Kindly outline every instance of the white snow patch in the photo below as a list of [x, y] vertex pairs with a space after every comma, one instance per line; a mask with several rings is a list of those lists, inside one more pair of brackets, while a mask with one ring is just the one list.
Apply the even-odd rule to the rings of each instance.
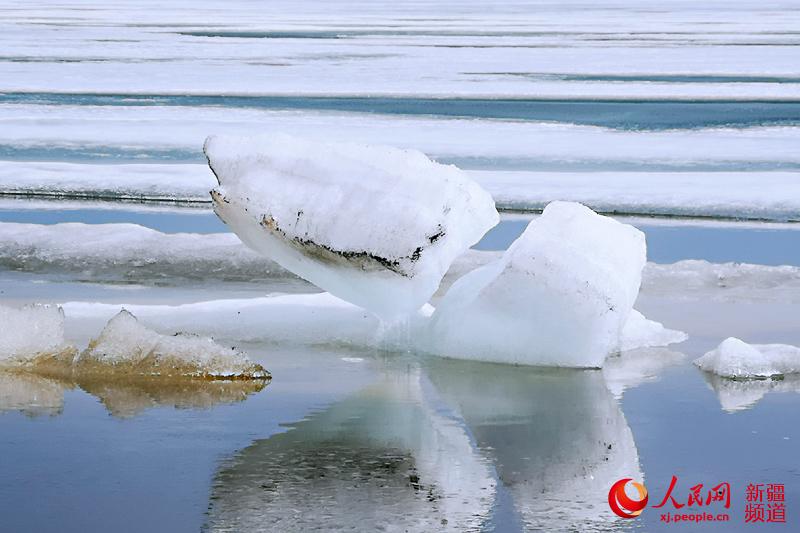
[[455, 258], [479, 240], [500, 219], [491, 196], [456, 167], [437, 164], [418, 151], [368, 145], [320, 143], [285, 136], [237, 137], [208, 137], [204, 148], [209, 164], [221, 183], [212, 193], [216, 212], [249, 246], [326, 291], [389, 318], [413, 312], [427, 302]]
[[734, 379], [761, 378], [800, 372], [800, 347], [782, 344], [749, 344], [735, 337], [728, 337], [718, 347], [694, 361], [696, 365], [705, 371], [714, 373], [720, 376]]

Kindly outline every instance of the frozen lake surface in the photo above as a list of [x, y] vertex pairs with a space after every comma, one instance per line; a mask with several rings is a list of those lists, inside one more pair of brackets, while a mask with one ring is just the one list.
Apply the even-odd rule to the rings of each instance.
[[[196, 323], [217, 329], [217, 340], [245, 351], [274, 375], [270, 385], [103, 383], [0, 373], [0, 529], [12, 531], [193, 531], [392, 530], [520, 531], [697, 530], [700, 526], [661, 525], [657, 509], [647, 509], [638, 520], [615, 520], [606, 502], [609, 486], [623, 476], [645, 481], [652, 505], [663, 496], [674, 474], [683, 502], [693, 484], [731, 483], [731, 522], [701, 525], [716, 532], [758, 529], [744, 522], [745, 487], [751, 483], [785, 483], [788, 528], [799, 514], [800, 381], [790, 376], [778, 381], [735, 382], [706, 375], [690, 363], [731, 335], [753, 343], [800, 343], [800, 13], [794, 0], [723, 2], [605, 0], [599, 3], [510, 1], [487, 8], [482, 2], [270, 2], [256, 9], [251, 2], [122, 2], [11, 0], [0, 9], [0, 304], [67, 303], [67, 339], [84, 347], [104, 314], [131, 305], [169, 326], [197, 308]], [[291, 316], [244, 316], [239, 328], [225, 328], [232, 309], [263, 311], [270, 296], [311, 294], [318, 290], [244, 248], [211, 211], [208, 191], [217, 184], [201, 152], [206, 135], [280, 132], [318, 140], [369, 142], [422, 150], [439, 162], [457, 164], [493, 195], [504, 217], [445, 278], [445, 283], [505, 249], [549, 201], [576, 200], [639, 227], [647, 236], [648, 260], [636, 309], [690, 336], [686, 343], [611, 357], [603, 370], [554, 370], [431, 358], [406, 349], [364, 349], [340, 340], [363, 326], [311, 317], [299, 327]]]

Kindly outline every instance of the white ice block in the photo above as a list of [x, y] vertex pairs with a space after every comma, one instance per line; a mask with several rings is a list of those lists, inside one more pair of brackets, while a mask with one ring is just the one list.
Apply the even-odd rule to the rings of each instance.
[[417, 151], [378, 146], [315, 142], [278, 135], [255, 137], [211, 136], [203, 149], [220, 184], [212, 193], [215, 211], [247, 245], [328, 292], [387, 318], [412, 313], [427, 302], [455, 258], [475, 243], [500, 220], [491, 196], [455, 166], [440, 165]]

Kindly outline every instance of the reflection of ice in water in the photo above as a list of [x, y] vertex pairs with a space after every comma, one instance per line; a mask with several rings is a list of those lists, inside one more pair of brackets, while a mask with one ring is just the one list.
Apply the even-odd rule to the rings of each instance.
[[480, 449], [494, 462], [499, 480], [509, 493], [516, 511], [526, 528], [538, 530], [586, 530], [615, 528], [617, 523], [606, 502], [609, 486], [622, 477], [642, 479], [635, 442], [622, 412], [599, 371], [551, 370], [483, 364], [461, 365], [455, 361], [431, 361], [430, 378], [444, 400], [463, 416]]
[[8, 411], [19, 411], [32, 416], [61, 414], [65, 391], [78, 387], [98, 398], [113, 416], [122, 417], [136, 416], [149, 407], [172, 406], [178, 408], [205, 408], [220, 404], [244, 401], [249, 395], [261, 391], [266, 385], [266, 381], [213, 381], [182, 379], [171, 380], [139, 378], [99, 379], [95, 378], [59, 379], [39, 376], [21, 372], [0, 372], [0, 413]]
[[218, 473], [213, 490], [207, 527], [212, 530], [344, 530], [480, 530], [493, 526], [492, 512], [501, 513], [498, 501], [510, 498], [514, 512], [525, 526], [534, 529], [609, 529], [618, 525], [605, 502], [610, 484], [624, 476], [642, 478], [632, 434], [600, 371], [555, 371], [430, 358], [422, 369], [401, 373], [389, 371], [384, 381], [295, 425], [290, 431], [252, 444]]
[[63, 393], [67, 387], [60, 381], [29, 374], [0, 372], [0, 413], [8, 411], [19, 411], [30, 416], [38, 416], [47, 415], [54, 416], [60, 414], [63, 408]]
[[274, 531], [349, 530], [430, 531], [434, 530], [477, 531], [488, 516], [494, 497], [494, 483], [489, 465], [480, 457], [459, 421], [451, 418], [446, 407], [437, 403], [417, 370], [406, 373], [393, 373], [377, 384], [296, 425], [288, 432], [257, 442], [245, 450], [216, 476], [208, 522], [210, 530]]
[[762, 399], [768, 392], [791, 392], [800, 393], [800, 376], [788, 376], [778, 379], [735, 380], [718, 376], [704, 371], [704, 376], [710, 388], [716, 393], [722, 409], [727, 412], [732, 413], [750, 408]]
[[656, 380], [665, 368], [678, 364], [686, 358], [685, 354], [660, 347], [653, 348], [642, 348], [620, 353], [607, 358], [602, 371], [607, 387], [617, 399], [621, 398], [625, 390], [635, 387], [643, 383]]

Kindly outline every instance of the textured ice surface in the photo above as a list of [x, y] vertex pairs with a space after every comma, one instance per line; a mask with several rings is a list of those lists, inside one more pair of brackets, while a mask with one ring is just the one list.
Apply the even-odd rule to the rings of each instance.
[[232, 281], [256, 281], [261, 279], [293, 276], [278, 265], [247, 248], [232, 234], [198, 234], [190, 233], [168, 234], [133, 224], [98, 224], [64, 223], [51, 225], [0, 223], [0, 267], [16, 271], [70, 273], [88, 281], [109, 280], [136, 281], [149, 284], [156, 284], [172, 278], [195, 279], [224, 279]]
[[0, 305], [0, 367], [16, 367], [25, 366], [41, 358], [56, 357], [65, 357], [68, 361], [75, 353], [75, 348], [64, 341], [64, 313], [61, 307], [50, 305], [29, 305], [19, 308], [4, 305]]
[[245, 137], [209, 137], [204, 148], [209, 164], [221, 183], [212, 193], [216, 212], [249, 246], [326, 291], [386, 317], [414, 312], [427, 302], [455, 258], [480, 239], [499, 219], [491, 196], [455, 167], [436, 164], [420, 152], [368, 145], [319, 143], [283, 136]]
[[168, 202], [208, 202], [208, 190], [215, 184], [212, 173], [204, 165], [158, 164], [119, 164], [115, 165], [28, 161], [0, 161], [0, 193], [7, 195], [65, 198], [163, 201]]
[[169, 336], [160, 334], [144, 326], [128, 311], [122, 310], [108, 322], [103, 330], [75, 360], [75, 368], [79, 373], [88, 374], [120, 373], [149, 376], [196, 377], [212, 379], [228, 378], [247, 379], [262, 379], [270, 376], [261, 366], [252, 362], [242, 353], [230, 348], [225, 348], [214, 342], [211, 338], [179, 333]]
[[[426, 338], [429, 318], [434, 309], [428, 305], [408, 320], [391, 326], [384, 325], [375, 316], [359, 307], [339, 299], [327, 293], [314, 294], [289, 294], [257, 298], [217, 300], [176, 305], [125, 305], [145, 325], [173, 331], [183, 331], [243, 342], [265, 342], [281, 346], [314, 345], [401, 351], [424, 349], [430, 351], [430, 346]], [[64, 303], [69, 330], [79, 334], [86, 334], [96, 330], [107, 320], [120, 310], [120, 305], [84, 302]], [[626, 340], [623, 329], [623, 342], [631, 346], [657, 346], [682, 340], [681, 333], [654, 327], [652, 338], [646, 338], [640, 333], [632, 340]], [[555, 364], [547, 361], [525, 361], [530, 364], [544, 365]], [[564, 361], [557, 366], [583, 366]]]
[[595, 213], [580, 204], [555, 201], [545, 209], [543, 215], [531, 222], [526, 230], [498, 260], [473, 271], [456, 281], [437, 305], [429, 333], [430, 351], [454, 357], [513, 363], [565, 366], [600, 367], [608, 354], [620, 349], [622, 332], [637, 296], [646, 255], [645, 236], [636, 229]]
[[253, 10], [251, 1], [227, 1], [224, 10], [209, 0], [193, 1], [191, 13], [179, 4], [113, 1], [86, 10], [83, 2], [65, 4], [53, 1], [3, 5], [0, 14], [0, 47], [8, 59], [0, 65], [0, 89], [143, 93], [369, 94], [514, 95], [565, 98], [581, 95], [594, 97], [753, 98], [797, 98], [796, 31], [798, 20], [792, 0], [765, 3], [756, 1], [691, 3], [672, 0], [641, 17], [641, 3], [633, 0], [607, 0], [591, 3], [572, 1], [544, 6], [538, 2], [511, 2], [493, 5], [491, 11], [481, 2], [428, 2], [410, 5], [404, 2], [272, 2], [268, 10]]
[[761, 378], [800, 372], [800, 347], [782, 344], [749, 344], [737, 338], [731, 337], [724, 340], [718, 347], [695, 360], [695, 364], [703, 370], [728, 378], [736, 379]]
[[519, 210], [541, 208], [554, 199], [582, 202], [597, 211], [618, 213], [750, 218], [776, 220], [800, 220], [800, 181], [794, 172], [532, 172], [510, 171], [474, 171], [470, 174], [492, 194], [499, 207]]
[[747, 300], [763, 300], [773, 302], [800, 302], [800, 268], [793, 266], [771, 266], [736, 263], [712, 263], [700, 260], [685, 260], [670, 264], [660, 264], [648, 263], [644, 271], [642, 291], [654, 295], [669, 295], [678, 297]]

